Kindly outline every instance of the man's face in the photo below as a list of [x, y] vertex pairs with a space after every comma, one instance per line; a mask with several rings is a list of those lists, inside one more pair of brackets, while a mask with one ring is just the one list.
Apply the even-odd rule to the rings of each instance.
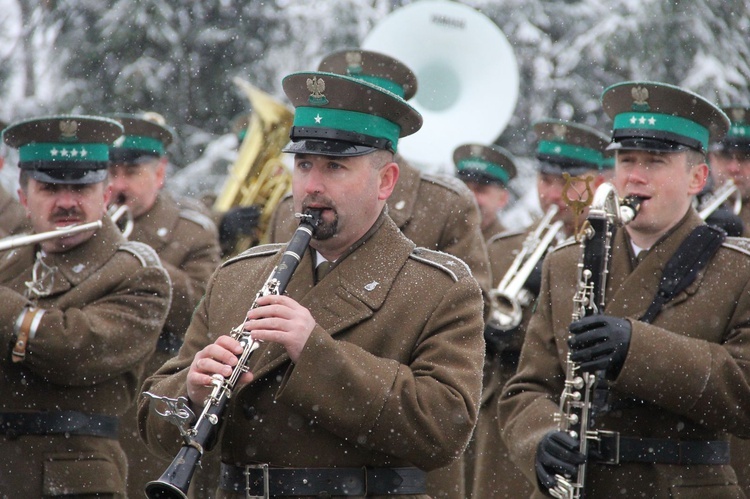
[[[110, 191], [105, 182], [90, 184], [60, 184], [40, 182], [29, 178], [27, 189], [18, 191], [20, 201], [25, 208], [35, 233], [48, 232], [60, 227], [97, 221], [103, 217], [110, 197]], [[88, 240], [92, 236], [93, 230], [72, 235], [51, 239], [41, 243], [42, 249], [49, 253], [55, 253], [67, 251]]]
[[645, 241], [654, 242], [680, 221], [691, 205], [693, 196], [699, 193], [705, 184], [708, 172], [707, 164], [701, 163], [688, 167], [688, 152], [662, 153], [646, 151], [617, 151], [616, 166], [614, 183], [619, 196], [636, 195], [644, 198], [638, 216], [625, 227], [632, 236], [640, 236]]
[[743, 199], [750, 199], [750, 151], [721, 151], [710, 153], [709, 157], [712, 173], [716, 181], [717, 187], [723, 185], [727, 180], [732, 179], [739, 190]]
[[498, 211], [505, 207], [508, 201], [508, 192], [502, 185], [495, 183], [489, 184], [471, 181], [465, 181], [466, 184], [473, 193], [479, 207], [481, 215], [481, 225], [484, 230], [497, 220], [498, 215]]
[[[537, 189], [541, 208], [545, 212], [553, 205], [557, 205], [558, 211], [552, 221], [562, 221], [566, 235], [572, 235], [578, 222], [579, 227], [587, 215], [587, 210], [583, 210], [577, 220], [574, 212], [568, 205], [566, 199], [574, 200], [587, 201], [603, 180], [597, 171], [592, 170], [580, 176], [572, 177], [568, 190], [564, 196], [564, 189], [566, 181], [561, 175], [540, 172], [537, 177]], [[590, 177], [587, 187], [586, 180]]]
[[372, 154], [354, 157], [332, 157], [315, 155], [297, 154], [294, 161], [293, 186], [294, 207], [296, 212], [303, 212], [308, 208], [321, 209], [322, 226], [316, 230], [316, 236], [311, 245], [330, 259], [335, 259], [368, 231], [379, 215], [398, 178], [398, 166], [390, 160], [381, 162], [386, 165], [377, 169], [373, 163]]
[[112, 203], [119, 205], [125, 204], [131, 209], [134, 219], [148, 212], [153, 206], [159, 192], [164, 184], [167, 162], [166, 158], [147, 160], [139, 164], [121, 163], [114, 163], [110, 165], [109, 170], [112, 193]]

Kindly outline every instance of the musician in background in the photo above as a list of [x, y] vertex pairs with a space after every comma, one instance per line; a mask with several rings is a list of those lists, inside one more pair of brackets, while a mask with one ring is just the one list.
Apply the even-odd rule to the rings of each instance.
[[[166, 149], [172, 141], [172, 133], [154, 112], [139, 115], [118, 114], [113, 117], [123, 125], [124, 133], [110, 150], [110, 162], [109, 171], [112, 189], [112, 202], [116, 205], [126, 205], [132, 213], [133, 227], [129, 239], [147, 244], [155, 250], [169, 274], [172, 286], [172, 300], [169, 314], [159, 339], [156, 351], [147, 366], [145, 375], [151, 375], [167, 360], [177, 353], [197, 303], [203, 295], [208, 279], [220, 262], [220, 254], [217, 230], [212, 220], [193, 206], [182, 207], [177, 200], [163, 191], [168, 163]], [[132, 497], [142, 496], [145, 485], [168, 464], [152, 456], [138, 437], [136, 423], [136, 408], [134, 405], [122, 427], [122, 442], [129, 460], [128, 494]]]
[[[23, 207], [15, 196], [8, 192], [0, 183], [0, 237], [26, 232], [31, 228]], [[2, 170], [5, 160], [5, 154], [0, 150], [0, 170]], [[8, 123], [0, 122], [0, 130], [5, 129]], [[0, 143], [0, 148], [5, 147]]]
[[454, 151], [453, 158], [457, 177], [463, 181], [472, 192], [479, 208], [481, 219], [481, 230], [485, 241], [497, 234], [506, 231], [499, 219], [499, 213], [508, 203], [510, 195], [508, 191], [508, 182], [516, 176], [516, 168], [511, 153], [497, 146], [490, 147], [477, 144], [466, 144], [460, 146]]
[[[588, 459], [584, 491], [586, 497], [631, 497], [672, 498], [682, 495], [709, 497], [744, 497], [729, 462], [728, 434], [750, 437], [750, 242], [744, 239], [726, 240], [721, 232], [704, 224], [692, 206], [693, 197], [704, 187], [708, 174], [705, 156], [710, 138], [717, 140], [726, 132], [729, 122], [722, 111], [702, 97], [674, 86], [650, 82], [624, 82], [606, 89], [602, 98], [603, 109], [613, 120], [613, 148], [616, 152], [614, 185], [620, 196], [638, 196], [643, 203], [635, 219], [615, 234], [611, 242], [609, 274], [605, 276], [592, 266], [591, 282], [606, 277], [605, 310], [571, 323], [579, 272], [580, 246], [573, 243], [559, 247], [544, 260], [541, 292], [526, 333], [518, 370], [503, 388], [500, 403], [500, 425], [512, 457], [535, 487], [534, 497], [541, 497], [559, 482], [555, 475], [570, 475], [574, 483], [580, 466]], [[601, 374], [600, 388], [594, 393], [597, 409], [592, 414], [599, 441], [591, 441], [588, 457], [579, 452], [579, 439], [563, 431], [553, 419], [563, 388], [568, 350], [580, 372]]]
[[[561, 120], [541, 120], [533, 125], [536, 137], [537, 187], [540, 205], [546, 214], [553, 205], [559, 211], [542, 232], [539, 221], [526, 229], [495, 234], [487, 243], [495, 289], [500, 285], [532, 233], [541, 231], [540, 238], [549, 233], [551, 237], [548, 250], [573, 234], [575, 215], [565, 201], [566, 197], [577, 200], [579, 196], [590, 196], [586, 191], [586, 178], [593, 192], [603, 181], [602, 171], [603, 151], [609, 143], [607, 136], [587, 126]], [[539, 290], [541, 275], [541, 263], [547, 251], [543, 249], [533, 271], [524, 280], [521, 292], [515, 298], [523, 312], [519, 324], [502, 327], [490, 319], [485, 329], [487, 352], [482, 400], [479, 418], [473, 442], [476, 459], [466, 480], [471, 484], [472, 497], [524, 497], [531, 493], [531, 486], [515, 464], [510, 459], [507, 448], [501, 438], [497, 409], [502, 386], [515, 373], [526, 327]], [[566, 193], [564, 173], [569, 175], [571, 179]], [[556, 233], [553, 224], [558, 220], [564, 224]], [[587, 216], [585, 211], [580, 214], [579, 223]], [[513, 280], [522, 278], [514, 274]]]
[[[241, 376], [242, 388], [232, 396], [219, 445], [222, 459], [221, 498], [263, 494], [263, 471], [250, 465], [269, 463], [270, 496], [336, 496], [344, 493], [372, 497], [399, 496], [426, 497], [423, 471], [447, 465], [462, 454], [476, 421], [484, 349], [481, 291], [464, 263], [450, 255], [416, 247], [385, 213], [386, 201], [398, 180], [399, 168], [393, 159], [399, 137], [411, 134], [421, 126], [421, 116], [402, 99], [374, 85], [352, 78], [326, 73], [307, 72], [290, 75], [283, 80], [284, 91], [296, 108], [291, 144], [284, 150], [294, 154], [293, 193], [295, 211], [321, 210], [322, 222], [283, 295], [267, 295], [252, 301], [278, 262], [284, 245], [260, 245], [223, 264], [210, 281], [206, 296], [197, 310], [180, 353], [145, 383], [144, 388], [158, 395], [187, 396], [194, 410], [201, 410], [212, 374], [230, 375], [242, 347], [227, 334], [240, 322], [263, 344], [250, 356], [249, 371]], [[148, 412], [145, 402], [140, 411], [142, 434], [152, 449], [173, 457], [181, 444], [178, 431]]]
[[[746, 237], [750, 236], [750, 119], [750, 108], [746, 106], [730, 106], [721, 109], [729, 116], [731, 123], [729, 130], [724, 138], [711, 146], [709, 153], [709, 162], [714, 182], [714, 191], [722, 186], [728, 180], [733, 180], [738, 189], [742, 199], [742, 208], [739, 214], [740, 221], [729, 218], [732, 223], [728, 228], [726, 224], [720, 225], [725, 228], [730, 236], [742, 235]], [[713, 218], [723, 220], [732, 214], [727, 207], [727, 203], [722, 208], [722, 212], [717, 213]], [[740, 228], [731, 230], [739, 224]]]
[[[742, 201], [742, 208], [739, 215], [746, 238], [750, 233], [750, 107], [737, 105], [721, 108], [730, 118], [730, 127], [725, 137], [711, 146], [709, 154], [709, 163], [716, 186], [714, 190], [722, 186], [728, 180], [733, 180], [739, 191]], [[750, 440], [731, 438], [731, 463], [737, 474], [740, 485], [744, 491], [750, 491]], [[725, 204], [722, 208], [725, 213], [721, 219], [727, 219], [726, 212], [730, 211]]]
[[3, 470], [0, 479], [0, 495], [7, 497], [125, 497], [126, 460], [118, 440], [118, 422], [134, 399], [147, 358], [152, 354], [167, 313], [171, 297], [169, 278], [154, 251], [144, 244], [125, 241], [116, 225], [105, 216], [110, 193], [107, 181], [108, 145], [123, 133], [116, 121], [96, 117], [64, 116], [34, 119], [13, 124], [4, 131], [4, 143], [19, 149], [20, 186], [19, 197], [37, 234], [68, 226], [102, 220], [103, 228], [58, 237], [5, 252], [0, 258], [0, 332], [5, 350], [0, 360], [2, 408], [0, 412], [0, 450], [3, 456]]

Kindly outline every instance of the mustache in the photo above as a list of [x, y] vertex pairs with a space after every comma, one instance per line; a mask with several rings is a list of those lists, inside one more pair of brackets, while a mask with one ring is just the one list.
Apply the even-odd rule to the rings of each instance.
[[68, 208], [70, 209], [59, 208], [52, 212], [50, 216], [50, 221], [55, 222], [60, 220], [64, 220], [72, 218], [83, 218], [84, 216], [83, 212], [77, 208]]
[[317, 194], [311, 194], [302, 199], [302, 213], [309, 209], [330, 209], [336, 212], [336, 206], [333, 200], [325, 196]]

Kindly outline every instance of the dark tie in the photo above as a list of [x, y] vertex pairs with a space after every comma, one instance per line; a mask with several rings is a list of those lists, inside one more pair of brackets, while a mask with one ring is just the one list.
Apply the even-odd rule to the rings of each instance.
[[324, 261], [317, 266], [315, 271], [316, 279], [316, 283], [320, 282], [328, 273], [331, 269], [332, 263], [328, 261]]

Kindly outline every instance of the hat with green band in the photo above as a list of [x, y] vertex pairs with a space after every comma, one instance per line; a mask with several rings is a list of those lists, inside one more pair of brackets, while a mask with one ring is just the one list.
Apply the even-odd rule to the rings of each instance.
[[508, 182], [516, 176], [516, 170], [515, 161], [511, 153], [497, 146], [490, 147], [477, 144], [464, 144], [454, 150], [453, 159], [459, 178], [466, 181], [471, 181], [483, 184], [498, 184], [502, 186], [507, 186]]
[[284, 152], [312, 154], [330, 156], [359, 156], [378, 150], [396, 152], [398, 139], [416, 132], [422, 125], [422, 116], [401, 98], [379, 86], [358, 79], [332, 73], [316, 72], [302, 72], [292, 74], [284, 78], [282, 84], [286, 94], [296, 109], [290, 136], [292, 142], [285, 147]]
[[710, 148], [712, 151], [735, 152], [741, 152], [745, 153], [750, 152], [750, 106], [744, 105], [733, 105], [721, 108], [730, 119], [730, 125], [727, 133], [723, 139], [711, 145]]
[[532, 125], [537, 139], [536, 157], [539, 161], [539, 172], [555, 175], [561, 175], [565, 173], [575, 176], [581, 175], [592, 170], [598, 170], [602, 169], [603, 152], [609, 143], [609, 137], [591, 127], [571, 122], [559, 120], [541, 120]]
[[44, 117], [27, 120], [12, 124], [3, 131], [3, 140], [8, 146], [19, 149], [19, 169], [28, 172], [29, 177], [41, 182], [69, 184], [90, 184], [104, 181], [108, 176], [109, 150], [110, 146], [123, 132], [122, 126], [114, 120], [93, 116], [64, 115]]
[[165, 125], [163, 117], [157, 113], [150, 112], [141, 114], [116, 114], [111, 117], [121, 123], [124, 128], [124, 135], [116, 141], [110, 151], [110, 160], [114, 163], [136, 164], [165, 156], [166, 148], [173, 140], [173, 135], [169, 128]]
[[613, 119], [612, 143], [609, 148], [615, 150], [643, 150], [661, 152], [677, 152], [690, 149], [706, 153], [709, 143], [720, 140], [727, 132], [729, 125], [728, 117], [716, 106], [697, 94], [675, 86], [657, 82], [623, 82], [607, 88], [602, 95], [602, 106], [607, 115]]
[[392, 57], [377, 52], [355, 49], [335, 52], [324, 57], [318, 67], [318, 71], [350, 76], [381, 87], [407, 100], [413, 97], [417, 90], [417, 79], [415, 74], [402, 62]]

